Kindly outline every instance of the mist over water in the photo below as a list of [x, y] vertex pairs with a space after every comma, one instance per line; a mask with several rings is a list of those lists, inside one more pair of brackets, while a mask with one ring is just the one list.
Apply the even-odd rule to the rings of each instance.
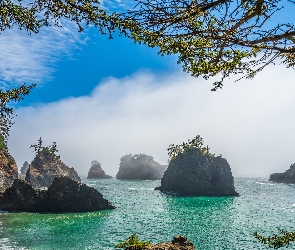
[[295, 186], [268, 182], [266, 179], [244, 178], [235, 178], [236, 191], [240, 193], [240, 197], [173, 197], [154, 190], [160, 183], [160, 181], [122, 181], [114, 179], [104, 180], [83, 180], [87, 185], [97, 188], [117, 209], [88, 213], [64, 214], [34, 214], [30, 213], [0, 214], [0, 249], [78, 249], [92, 249], [111, 250], [117, 243], [122, 241], [135, 231], [141, 240], [149, 240], [154, 243], [171, 240], [173, 236], [181, 234], [187, 236], [195, 245], [196, 249], [212, 250], [235, 249], [269, 249], [252, 237], [255, 231], [263, 235], [269, 235], [277, 232], [277, 227], [289, 230], [295, 230], [294, 222], [295, 204], [293, 197]]

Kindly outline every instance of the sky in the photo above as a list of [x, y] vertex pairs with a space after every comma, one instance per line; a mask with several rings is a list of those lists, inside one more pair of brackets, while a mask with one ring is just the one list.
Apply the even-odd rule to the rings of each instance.
[[36, 83], [37, 87], [24, 100], [15, 106], [16, 119], [11, 131], [8, 144], [10, 152], [20, 168], [25, 161], [31, 162], [35, 154], [29, 145], [36, 144], [41, 135], [45, 147], [56, 142], [62, 161], [70, 167], [74, 167], [80, 176], [86, 176], [93, 160], [98, 160], [107, 174], [115, 176], [119, 168], [120, 158], [126, 154], [144, 153], [153, 156], [156, 161], [162, 164], [167, 164], [167, 149], [170, 143], [179, 144], [200, 134], [213, 153], [222, 155], [229, 162], [234, 177], [247, 176], [267, 177], [274, 172], [282, 172], [295, 162], [295, 135], [294, 131], [295, 123], [294, 113], [295, 109], [294, 84], [295, 72], [279, 64], [269, 66], [252, 80], [241, 80], [237, 82], [232, 79], [225, 79], [224, 88], [215, 92], [210, 91], [214, 79], [194, 78], [183, 72], [175, 56], [159, 56], [156, 49], [152, 49], [116, 35], [112, 41], [106, 36], [101, 36], [93, 26], [81, 34], [72, 23], [65, 23], [62, 28], [52, 27], [42, 29], [40, 33], [30, 35], [16, 29], [7, 30], [0, 34], [0, 83], [1, 87], [18, 86], [23, 83]]

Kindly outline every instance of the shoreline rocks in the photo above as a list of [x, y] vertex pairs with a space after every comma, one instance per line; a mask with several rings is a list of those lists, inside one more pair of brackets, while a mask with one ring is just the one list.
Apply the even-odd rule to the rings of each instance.
[[270, 175], [269, 181], [271, 181], [279, 183], [291, 184], [295, 184], [295, 163], [291, 165], [289, 169], [282, 173], [274, 173]]
[[239, 194], [235, 191], [234, 182], [230, 166], [226, 160], [226, 159], [220, 157], [216, 157], [212, 155], [207, 155], [201, 152], [201, 150], [197, 148], [191, 148], [171, 159], [168, 168], [165, 172], [163, 177], [161, 180], [161, 185], [155, 189], [165, 192], [172, 192], [181, 195], [206, 196], [238, 196]]
[[18, 169], [16, 163], [14, 159], [10, 154], [7, 149], [1, 149], [0, 152], [0, 194], [4, 192], [5, 190], [11, 186], [14, 180], [18, 178]]
[[[195, 250], [195, 248], [192, 242], [191, 242], [184, 236], [178, 235], [180, 236], [174, 236], [172, 241], [170, 242], [165, 242], [161, 243], [151, 246], [145, 248], [145, 250]], [[129, 249], [131, 250], [131, 248]]]
[[13, 183], [0, 197], [0, 210], [12, 212], [24, 212], [53, 213], [76, 212], [89, 212], [116, 208], [105, 199], [104, 199], [101, 193], [95, 189], [84, 184], [78, 182], [67, 177], [55, 177], [52, 183], [46, 191], [36, 190], [27, 182], [22, 180], [16, 179]]

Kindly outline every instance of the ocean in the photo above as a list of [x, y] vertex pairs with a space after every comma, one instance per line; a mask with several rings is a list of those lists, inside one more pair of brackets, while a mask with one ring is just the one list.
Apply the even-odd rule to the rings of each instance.
[[[86, 213], [74, 213], [64, 214], [4, 213], [0, 214], [0, 249], [51, 249], [60, 250], [64, 249], [83, 250], [97, 249], [102, 250], [113, 249], [116, 244], [122, 241], [135, 232], [140, 240], [147, 240], [155, 243], [172, 240], [174, 235], [184, 235], [194, 243], [196, 250], [253, 249], [270, 249], [259, 242], [252, 236], [255, 231], [265, 236], [278, 233], [277, 228], [295, 231], [295, 185], [288, 185], [269, 182], [262, 178], [235, 178], [235, 187], [240, 196], [236, 197], [177, 197], [165, 194], [153, 189], [160, 185], [160, 181], [126, 181], [113, 179], [103, 180], [89, 180], [83, 178], [83, 183], [98, 189], [117, 209]], [[288, 248], [295, 249], [295, 243]]]

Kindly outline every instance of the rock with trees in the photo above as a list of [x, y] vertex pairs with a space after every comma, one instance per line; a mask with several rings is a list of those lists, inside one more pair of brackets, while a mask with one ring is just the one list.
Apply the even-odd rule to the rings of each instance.
[[104, 170], [102, 169], [101, 164], [97, 161], [95, 160], [91, 162], [91, 166], [88, 173], [87, 179], [109, 179], [114, 177], [107, 175], [106, 175]]
[[270, 175], [269, 181], [277, 182], [278, 183], [295, 184], [295, 163], [291, 165], [289, 169], [282, 173], [274, 173]]
[[23, 164], [23, 165], [20, 170], [20, 173], [18, 174], [18, 178], [22, 180], [25, 180], [26, 175], [28, 168], [29, 170], [29, 165], [30, 165], [28, 161], [25, 161]]
[[74, 180], [78, 182], [82, 182], [81, 181], [80, 177], [74, 169], [67, 166], [60, 160], [60, 156], [56, 155], [58, 151], [56, 148], [56, 143], [54, 142], [52, 146], [48, 147], [43, 147], [41, 136], [37, 145], [31, 145], [32, 149], [33, 147], [36, 154], [34, 159], [31, 163], [27, 172], [25, 180], [32, 185], [33, 188], [38, 189], [48, 188], [56, 177], [64, 176]]
[[222, 158], [221, 155], [217, 156], [209, 152], [209, 146], [203, 147], [203, 140], [200, 136], [196, 136], [193, 140], [189, 140], [179, 145], [170, 145], [168, 149], [168, 153], [170, 157], [170, 161], [167, 169], [164, 174], [163, 178], [161, 180], [161, 185], [155, 189], [165, 192], [173, 192], [182, 195], [205, 196], [237, 196], [238, 194], [235, 189], [234, 184], [234, 178], [232, 175], [231, 169], [226, 159]]
[[0, 194], [4, 192], [7, 188], [11, 186], [14, 180], [14, 179], [18, 178], [18, 169], [15, 161], [8, 151], [8, 149], [4, 140], [4, 138], [0, 133]]
[[158, 180], [162, 178], [163, 174], [167, 167], [167, 166], [161, 164], [155, 161], [153, 157], [145, 154], [135, 154], [133, 155], [129, 154], [124, 156], [120, 159], [120, 165], [119, 170], [116, 176], [117, 179], [140, 180]]
[[84, 184], [78, 182], [67, 177], [62, 176], [60, 177], [55, 177], [48, 190], [37, 190], [32, 187], [32, 185], [25, 181], [18, 179], [14, 180], [12, 186], [7, 189], [0, 198], [0, 210], [12, 212], [40, 212], [53, 213], [76, 212], [88, 212], [116, 208], [105, 199], [104, 199], [101, 193], [95, 189]]

